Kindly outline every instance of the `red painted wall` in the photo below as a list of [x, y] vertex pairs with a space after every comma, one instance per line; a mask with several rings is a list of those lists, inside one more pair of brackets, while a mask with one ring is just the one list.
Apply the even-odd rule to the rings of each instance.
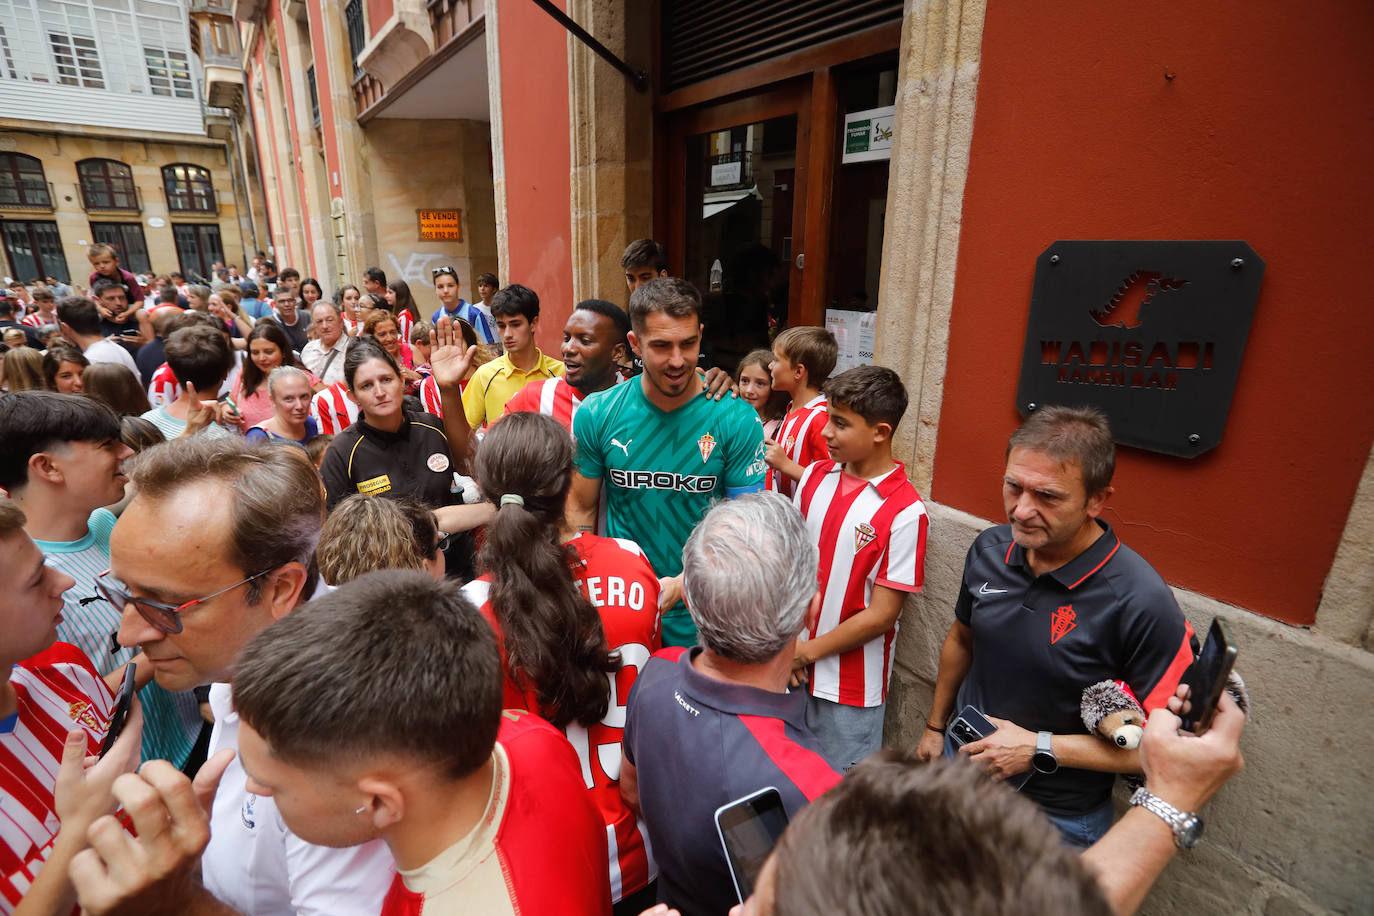
[[1310, 624], [1374, 436], [1374, 362], [1366, 354], [1374, 332], [1368, 273], [1374, 261], [1374, 118], [1374, 14], [1367, 5], [1330, 0], [1295, 9], [1229, 0], [1201, 4], [1127, 5], [1072, 0], [1054, 4], [990, 4], [987, 13], [932, 497], [987, 518], [1002, 518], [999, 488], [1006, 437], [1018, 423], [1014, 399], [1036, 256], [1056, 239], [1244, 239], [1268, 265], [1222, 445], [1198, 459], [1183, 460], [1122, 448], [1107, 520], [1171, 582], [1292, 623]]
[[[321, 120], [321, 132], [330, 198], [343, 196], [340, 178], [341, 169], [337, 126], [340, 122], [333, 107], [332, 82], [336, 77], [329, 64], [325, 38], [327, 29], [324, 19], [325, 10], [320, 0], [309, 0], [307, 7], [312, 50]], [[373, 23], [385, 22], [385, 18], [390, 16], [390, 4], [388, 0], [382, 20], [372, 19]], [[342, 114], [351, 120], [355, 113], [350, 110]], [[329, 15], [340, 15], [336, 9], [330, 8]], [[351, 72], [344, 75], [346, 79], [351, 81]], [[320, 206], [329, 206], [329, 202], [321, 201]], [[370, 4], [369, 11], [374, 12]]]
[[366, 19], [367, 33], [369, 37], [375, 36], [391, 17], [394, 11], [394, 0], [367, 0], [366, 9]]
[[558, 23], [528, 0], [499, 0], [499, 40], [509, 263], [502, 265], [502, 281], [521, 283], [537, 291], [542, 310], [536, 341], [546, 353], [557, 355], [561, 332], [573, 304], [571, 255], [569, 101], [567, 34]]

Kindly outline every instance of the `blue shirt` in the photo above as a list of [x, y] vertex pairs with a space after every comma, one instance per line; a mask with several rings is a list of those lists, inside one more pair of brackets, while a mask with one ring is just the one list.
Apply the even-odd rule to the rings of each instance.
[[447, 316], [452, 322], [460, 319], [465, 320], [473, 327], [480, 341], [488, 344], [496, 342], [497, 338], [491, 321], [484, 312], [460, 298], [456, 309], [451, 312], [441, 305], [439, 309], [435, 311], [430, 320], [432, 324], [436, 324], [440, 317]]
[[659, 870], [659, 899], [689, 916], [724, 913], [737, 902], [713, 814], [720, 807], [766, 787], [777, 788], [789, 818], [840, 780], [841, 775], [823, 758], [819, 743], [803, 722], [807, 696], [804, 691], [780, 694], [753, 687], [719, 681], [697, 671], [691, 664], [701, 649], [670, 648], [658, 652], [645, 664], [630, 693], [624, 734], [624, 756], [636, 768], [643, 819]]

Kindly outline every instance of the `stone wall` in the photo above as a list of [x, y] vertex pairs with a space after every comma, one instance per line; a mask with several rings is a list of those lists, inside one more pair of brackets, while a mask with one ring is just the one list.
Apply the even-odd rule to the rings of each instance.
[[[365, 164], [370, 182], [379, 264], [390, 279], [406, 280], [422, 313], [427, 316], [439, 307], [429, 270], [446, 263], [457, 267], [463, 298], [475, 299], [474, 278], [483, 271], [495, 272], [497, 265], [492, 174], [488, 159], [489, 127], [485, 122], [444, 120], [375, 119], [363, 130], [367, 141]], [[463, 241], [419, 241], [416, 209], [462, 209]]]
[[[1282, 624], [1201, 595], [1176, 589], [1174, 593], [1195, 631], [1203, 635], [1215, 615], [1227, 620], [1239, 645], [1238, 667], [1251, 693], [1254, 708], [1241, 743], [1247, 765], [1203, 811], [1206, 832], [1201, 847], [1175, 858], [1141, 909], [1144, 914], [1272, 914], [1369, 912], [1374, 903], [1374, 871], [1369, 864], [1369, 851], [1374, 848], [1374, 710], [1366, 701], [1374, 692], [1374, 655], [1311, 631]], [[913, 750], [920, 739], [933, 691], [940, 647], [951, 623], [967, 548], [989, 521], [929, 502], [931, 520], [925, 590], [907, 601], [901, 622], [886, 721], [886, 745]], [[1118, 788], [1117, 806], [1124, 809], [1126, 794]]]

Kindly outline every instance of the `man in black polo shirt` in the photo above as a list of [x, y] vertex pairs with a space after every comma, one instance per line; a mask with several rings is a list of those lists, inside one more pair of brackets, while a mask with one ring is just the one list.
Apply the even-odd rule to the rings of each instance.
[[976, 707], [998, 727], [992, 736], [965, 746], [959, 751], [1014, 785], [1029, 776], [1021, 792], [1041, 806], [1069, 844], [1088, 847], [1111, 827], [1113, 773], [1139, 772], [1138, 751], [1121, 749], [1085, 731], [1080, 715], [1081, 690], [1103, 679], [1125, 680], [1147, 711], [1164, 706], [1194, 655], [1195, 637], [1165, 582], [1098, 517], [1113, 491], [1114, 447], [1105, 416], [1093, 409], [1050, 406], [1036, 411], [1010, 439], [1002, 491], [1009, 523], [983, 532], [969, 549], [953, 623], [943, 645], [932, 708], [918, 754], [926, 760], [954, 750], [943, 734], [947, 723], [968, 704]]
[[629, 694], [620, 790], [630, 808], [641, 813], [659, 871], [658, 898], [688, 916], [725, 913], [737, 901], [713, 816], [719, 807], [770, 786], [778, 789], [789, 818], [839, 781], [841, 775], [824, 760], [819, 742], [805, 725], [806, 692], [787, 692], [798, 633], [814, 622], [820, 606], [817, 578], [818, 553], [797, 510], [777, 493], [755, 493], [719, 503], [708, 512], [690, 536], [683, 550], [683, 580], [687, 604], [700, 638], [700, 647], [663, 649], [647, 661]]

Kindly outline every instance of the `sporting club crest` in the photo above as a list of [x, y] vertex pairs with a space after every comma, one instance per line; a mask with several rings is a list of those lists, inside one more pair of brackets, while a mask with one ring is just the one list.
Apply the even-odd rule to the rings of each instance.
[[1050, 639], [1052, 645], [1075, 628], [1076, 613], [1070, 604], [1056, 608], [1051, 617]]
[[716, 441], [712, 435], [708, 432], [698, 439], [698, 446], [703, 462], [708, 460], [716, 445]]
[[91, 704], [85, 701], [69, 702], [68, 714], [71, 720], [83, 727], [86, 731], [94, 733], [99, 731], [101, 726]]
[[861, 522], [855, 526], [855, 553], [860, 551], [875, 539], [876, 532], [872, 526], [865, 522]]

